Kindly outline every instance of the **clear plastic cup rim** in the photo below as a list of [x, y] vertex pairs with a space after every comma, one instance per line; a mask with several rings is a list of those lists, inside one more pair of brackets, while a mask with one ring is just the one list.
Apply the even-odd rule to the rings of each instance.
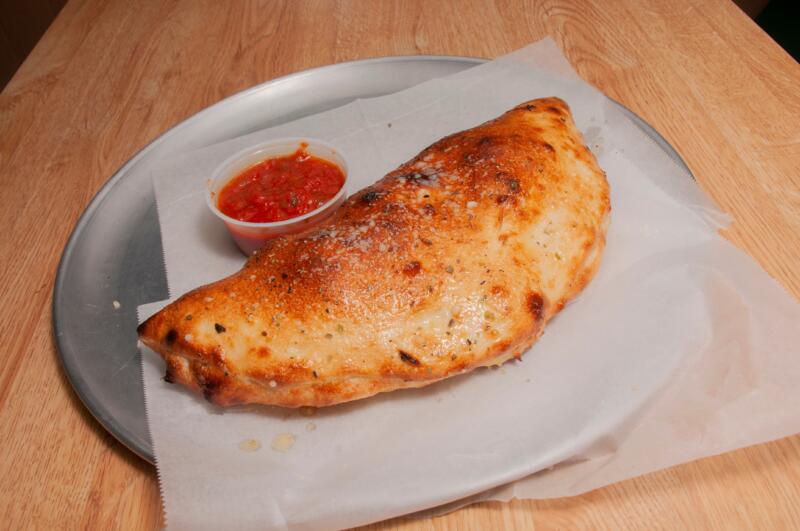
[[[229, 157], [214, 170], [207, 182], [205, 197], [208, 206], [214, 214], [228, 224], [239, 227], [253, 229], [286, 227], [313, 217], [338, 204], [346, 191], [349, 179], [347, 162], [339, 150], [328, 142], [308, 137], [284, 137], [255, 144], [244, 149]], [[249, 222], [236, 219], [225, 214], [217, 206], [216, 195], [228, 182], [242, 172], [258, 163], [270, 158], [292, 154], [303, 144], [307, 145], [306, 150], [310, 155], [321, 158], [338, 166], [344, 174], [344, 183], [334, 196], [316, 209], [296, 217], [274, 222]]]

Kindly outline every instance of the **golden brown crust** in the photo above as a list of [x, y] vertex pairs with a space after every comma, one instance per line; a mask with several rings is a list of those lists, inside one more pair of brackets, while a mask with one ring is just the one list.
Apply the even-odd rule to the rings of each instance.
[[238, 274], [186, 294], [138, 327], [141, 341], [165, 357], [168, 381], [180, 382], [218, 404], [261, 403], [293, 407], [330, 405], [404, 387], [417, 387], [482, 366], [498, 364], [522, 354], [540, 335], [546, 322], [586, 285], [599, 266], [610, 205], [607, 181], [574, 125], [567, 104], [555, 97], [525, 102], [493, 121], [442, 139], [371, 186], [351, 196], [328, 223], [310, 233], [273, 240], [247, 262]]

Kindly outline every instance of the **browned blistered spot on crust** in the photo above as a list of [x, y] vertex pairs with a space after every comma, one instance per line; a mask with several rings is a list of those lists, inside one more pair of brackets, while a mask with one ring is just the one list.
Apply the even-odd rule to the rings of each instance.
[[174, 328], [170, 328], [165, 337], [165, 341], [166, 345], [171, 346], [176, 341], [177, 337], [178, 337], [177, 332]]
[[403, 273], [407, 276], [412, 277], [416, 276], [421, 270], [421, 265], [419, 261], [413, 261], [404, 265], [403, 269]]
[[[319, 396], [323, 397], [323, 402], [318, 405], [323, 406], [338, 402], [338, 397], [341, 396], [352, 398], [354, 393], [350, 388], [346, 382], [330, 382], [326, 383], [322, 383], [314, 384], [314, 393]], [[367, 389], [374, 388], [374, 383], [368, 382], [364, 382]]]
[[496, 343], [492, 346], [492, 351], [497, 353], [504, 352], [512, 345], [511, 341], [507, 340], [503, 340], [505, 341], [500, 341]]
[[457, 357], [450, 365], [447, 372], [449, 374], [456, 374], [466, 369], [471, 368], [473, 364], [467, 357], [462, 355]]
[[261, 346], [255, 349], [255, 356], [260, 359], [265, 359], [270, 357], [271, 356], [271, 352], [269, 348], [264, 346]]
[[220, 390], [224, 384], [226, 375], [220, 369], [201, 363], [193, 363], [193, 370], [195, 377], [200, 387], [204, 397], [208, 400], [213, 402], [215, 396]]
[[375, 202], [383, 196], [383, 194], [377, 191], [368, 189], [368, 190], [362, 193], [360, 197], [361, 202], [365, 204], [370, 204]]
[[508, 294], [508, 290], [505, 286], [499, 285], [493, 285], [490, 289], [490, 293], [495, 296], [500, 295], [506, 295]]
[[421, 363], [416, 357], [407, 352], [403, 350], [398, 350], [399, 358], [405, 363], [416, 367], [420, 365]]
[[225, 357], [221, 347], [218, 346], [212, 350], [212, 354], [211, 358], [218, 367], [225, 367]]
[[178, 380], [176, 376], [180, 368], [178, 359], [174, 356], [171, 356], [166, 359], [166, 370], [164, 380], [169, 383], [174, 383]]
[[527, 297], [527, 306], [536, 321], [542, 320], [544, 308], [544, 301], [542, 295], [539, 293], [529, 293]]

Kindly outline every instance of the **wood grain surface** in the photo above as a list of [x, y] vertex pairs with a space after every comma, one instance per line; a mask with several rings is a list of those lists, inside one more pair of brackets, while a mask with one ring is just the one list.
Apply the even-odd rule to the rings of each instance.
[[[297, 70], [354, 59], [401, 54], [453, 54], [491, 58], [552, 35], [581, 76], [652, 123], [683, 155], [704, 189], [737, 220], [726, 235], [800, 298], [800, 66], [727, 0], [624, 0], [613, 2], [477, 0], [321, 1], [70, 0], [0, 97], [0, 258], [0, 442], [0, 528], [154, 529], [163, 523], [155, 471], [108, 435], [83, 407], [61, 372], [51, 332], [51, 294], [59, 257], [72, 228], [95, 192], [129, 157], [168, 128], [218, 100], [253, 85]], [[397, 519], [371, 526], [376, 529], [725, 528], [800, 528], [800, 440], [797, 436], [639, 477], [576, 498], [479, 504], [436, 519]]]

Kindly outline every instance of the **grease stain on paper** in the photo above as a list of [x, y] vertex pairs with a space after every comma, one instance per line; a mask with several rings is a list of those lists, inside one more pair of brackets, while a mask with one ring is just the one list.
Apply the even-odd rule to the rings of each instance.
[[272, 439], [271, 446], [272, 449], [279, 452], [286, 452], [290, 450], [295, 444], [296, 438], [293, 434], [289, 433], [282, 433], [277, 435]]
[[248, 452], [254, 452], [260, 449], [262, 445], [260, 441], [257, 439], [250, 438], [252, 439], [245, 439], [240, 442], [238, 446], [241, 451]]

